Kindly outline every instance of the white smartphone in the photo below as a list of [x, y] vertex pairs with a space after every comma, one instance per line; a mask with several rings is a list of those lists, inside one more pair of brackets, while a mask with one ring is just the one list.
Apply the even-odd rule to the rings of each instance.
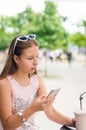
[[60, 90], [62, 88], [58, 88], [58, 89], [51, 90], [48, 95], [47, 98], [52, 97], [50, 96], [54, 96], [55, 97]]

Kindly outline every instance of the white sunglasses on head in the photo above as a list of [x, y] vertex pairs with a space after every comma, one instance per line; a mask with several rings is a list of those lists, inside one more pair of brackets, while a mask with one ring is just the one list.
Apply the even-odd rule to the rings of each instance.
[[36, 35], [34, 34], [30, 34], [27, 36], [21, 36], [17, 37], [15, 43], [14, 44], [13, 51], [13, 55], [16, 47], [17, 41], [21, 41], [24, 42], [28, 40], [28, 39], [32, 39], [35, 40], [36, 39]]

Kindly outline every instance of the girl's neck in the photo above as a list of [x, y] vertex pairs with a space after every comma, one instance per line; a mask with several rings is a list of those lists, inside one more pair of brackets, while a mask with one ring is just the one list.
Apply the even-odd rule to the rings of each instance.
[[16, 72], [17, 73], [15, 73], [12, 75], [15, 80], [20, 84], [23, 86], [27, 86], [29, 84], [30, 80], [30, 76], [28, 74], [24, 74]]

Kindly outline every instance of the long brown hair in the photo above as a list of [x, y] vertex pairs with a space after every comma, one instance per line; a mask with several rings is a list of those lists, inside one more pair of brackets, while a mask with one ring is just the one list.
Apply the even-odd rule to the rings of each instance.
[[[10, 44], [7, 56], [7, 60], [6, 61], [3, 69], [0, 75], [0, 79], [2, 79], [11, 74], [12, 74], [17, 71], [17, 66], [14, 60], [14, 55], [20, 56], [22, 54], [23, 50], [29, 47], [32, 47], [33, 45], [38, 46], [38, 42], [37, 41], [33, 39], [29, 39], [25, 41], [20, 41], [18, 40], [15, 48], [14, 49], [15, 43], [17, 38], [21, 36], [16, 36], [11, 42], [11, 44]], [[33, 72], [36, 73], [36, 72], [37, 71]]]

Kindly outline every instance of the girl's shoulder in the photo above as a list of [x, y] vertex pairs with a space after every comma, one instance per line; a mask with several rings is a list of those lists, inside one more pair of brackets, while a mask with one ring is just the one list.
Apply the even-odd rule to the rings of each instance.
[[31, 79], [32, 77], [33, 81], [37, 81], [39, 84], [39, 85], [43, 84], [43, 81], [40, 75], [38, 74], [33, 74], [35, 75], [32, 75]]
[[43, 85], [41, 86], [45, 86], [45, 84], [41, 76], [39, 75], [37, 75], [37, 78], [40, 86]]
[[6, 82], [8, 82], [6, 78], [2, 78], [4, 79], [0, 79], [0, 86], [2, 86], [6, 84], [8, 83]]
[[42, 77], [38, 74], [37, 73], [37, 78], [39, 81], [43, 81]]
[[2, 89], [6, 89], [7, 92], [7, 89], [11, 90], [11, 87], [9, 82], [7, 78], [2, 78], [4, 79], [0, 79], [0, 91]]

